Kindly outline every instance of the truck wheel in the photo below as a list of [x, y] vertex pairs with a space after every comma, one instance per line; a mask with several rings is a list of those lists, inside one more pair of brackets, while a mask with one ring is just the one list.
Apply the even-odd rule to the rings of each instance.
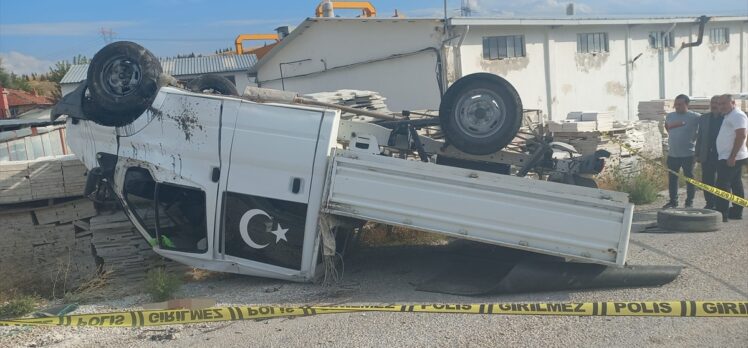
[[509, 144], [516, 135], [521, 124], [523, 111], [521, 100], [517, 92], [509, 82], [498, 76], [486, 73], [477, 73], [463, 77], [454, 83], [446, 92], [442, 98], [439, 113], [441, 127], [449, 144], [466, 153], [474, 155], [484, 155], [497, 152]]
[[657, 213], [657, 221], [658, 227], [665, 230], [683, 232], [707, 232], [719, 230], [719, 226], [721, 219], [721, 214], [715, 210], [687, 208], [685, 209], [670, 209], [662, 210]]
[[87, 74], [87, 82], [91, 101], [94, 105], [92, 114], [86, 115], [96, 123], [107, 126], [124, 126], [135, 120], [151, 105], [157, 94], [159, 87], [158, 81], [162, 72], [162, 68], [157, 58], [149, 51], [136, 43], [124, 41], [108, 44], [92, 58]]
[[193, 92], [200, 93], [206, 93], [223, 95], [240, 96], [236, 87], [229, 79], [222, 76], [216, 75], [203, 75], [187, 83], [187, 89]]

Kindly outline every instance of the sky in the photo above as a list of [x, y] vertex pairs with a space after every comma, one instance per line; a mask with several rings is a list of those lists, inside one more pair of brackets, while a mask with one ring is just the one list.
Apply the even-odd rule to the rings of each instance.
[[[0, 58], [5, 68], [18, 74], [46, 72], [58, 60], [70, 60], [79, 53], [90, 58], [110, 40], [128, 40], [138, 42], [160, 57], [175, 56], [180, 53], [213, 54], [215, 50], [233, 47], [233, 39], [240, 33], [272, 33], [276, 27], [284, 25], [295, 26], [308, 17], [313, 16], [318, 0], [131, 0], [120, 1], [103, 0], [0, 0]], [[748, 0], [574, 0], [578, 15], [590, 17], [621, 16], [641, 17], [648, 16], [748, 15]], [[554, 0], [463, 0], [469, 2], [474, 17], [551, 17], [564, 16], [568, 1]], [[443, 0], [372, 0], [380, 17], [391, 17], [396, 9], [409, 17], [443, 17]], [[449, 17], [460, 15], [461, 0], [448, 0]], [[357, 11], [336, 11], [336, 15], [351, 17], [358, 15]]]

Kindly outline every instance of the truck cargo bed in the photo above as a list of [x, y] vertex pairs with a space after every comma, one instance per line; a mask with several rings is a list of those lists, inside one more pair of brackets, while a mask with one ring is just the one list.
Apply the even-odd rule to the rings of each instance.
[[595, 189], [522, 178], [374, 155], [339, 149], [333, 157], [322, 207], [325, 213], [378, 222], [442, 234], [449, 236], [607, 265], [624, 266], [634, 207], [624, 193]]

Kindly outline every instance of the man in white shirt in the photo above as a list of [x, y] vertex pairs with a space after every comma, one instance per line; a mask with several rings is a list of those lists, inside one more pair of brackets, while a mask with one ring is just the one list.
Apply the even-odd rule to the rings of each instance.
[[[742, 168], [748, 161], [748, 148], [746, 148], [746, 137], [748, 125], [748, 116], [739, 109], [735, 107], [735, 103], [731, 95], [725, 94], [720, 97], [719, 104], [720, 111], [724, 114], [724, 119], [717, 136], [716, 143], [718, 158], [716, 186], [722, 190], [729, 192], [731, 182], [736, 181], [731, 190], [733, 194], [741, 197], [745, 197], [744, 189], [741, 181]], [[724, 223], [731, 219], [742, 219], [742, 206], [733, 204], [733, 208], [729, 208], [729, 201], [719, 198], [716, 202], [717, 210], [722, 213]]]

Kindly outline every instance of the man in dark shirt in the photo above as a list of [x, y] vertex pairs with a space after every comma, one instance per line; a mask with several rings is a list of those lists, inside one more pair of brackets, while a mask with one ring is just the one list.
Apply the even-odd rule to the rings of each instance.
[[[699, 126], [695, 151], [695, 158], [697, 162], [701, 164], [702, 176], [702, 182], [708, 185], [714, 186], [718, 161], [718, 157], [716, 147], [716, 139], [723, 121], [723, 117], [719, 110], [719, 96], [713, 96], [710, 102], [710, 112], [702, 115], [699, 119]], [[704, 190], [704, 195], [706, 202], [705, 209], [716, 209], [716, 200], [715, 196]]]

